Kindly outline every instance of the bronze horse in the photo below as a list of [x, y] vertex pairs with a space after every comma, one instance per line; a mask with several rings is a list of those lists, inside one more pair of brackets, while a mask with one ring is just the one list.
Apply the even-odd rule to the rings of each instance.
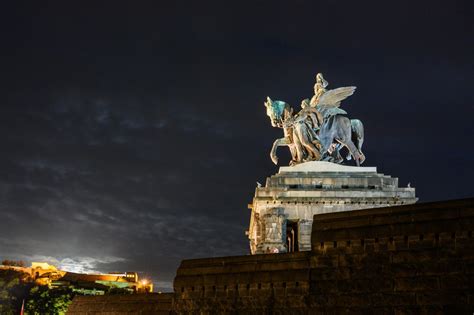
[[[337, 114], [326, 117], [321, 125], [319, 130], [308, 130], [309, 126], [300, 122], [296, 119], [297, 115], [293, 115], [293, 110], [288, 103], [281, 101], [273, 101], [268, 97], [265, 104], [272, 126], [284, 129], [284, 137], [276, 140], [273, 144], [270, 154], [272, 160], [276, 165], [278, 161], [276, 150], [278, 146], [288, 146], [292, 156], [292, 161], [290, 161], [290, 165], [311, 160], [323, 160], [338, 163], [342, 163], [344, 159], [341, 156], [339, 151], [345, 146], [350, 152], [345, 159], [349, 160], [353, 158], [358, 166], [364, 162], [365, 157], [362, 151], [362, 146], [364, 139], [364, 130], [362, 122], [356, 118], [352, 120], [341, 114]], [[317, 134], [317, 139], [307, 136], [315, 133]], [[315, 154], [314, 149], [319, 146], [319, 154]]]

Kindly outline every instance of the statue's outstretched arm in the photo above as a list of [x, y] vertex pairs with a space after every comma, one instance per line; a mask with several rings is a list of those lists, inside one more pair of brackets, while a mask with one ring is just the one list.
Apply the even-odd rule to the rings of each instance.
[[291, 143], [287, 137], [283, 137], [283, 138], [276, 139], [273, 144], [270, 154], [271, 159], [274, 164], [277, 165], [278, 163], [278, 158], [276, 154], [277, 147], [291, 144]]

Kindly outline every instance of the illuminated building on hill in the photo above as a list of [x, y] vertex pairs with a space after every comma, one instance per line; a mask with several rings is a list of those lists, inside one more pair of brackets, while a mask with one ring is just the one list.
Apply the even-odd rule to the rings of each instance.
[[144, 293], [153, 291], [153, 284], [146, 280], [139, 281], [137, 272], [101, 274], [83, 274], [68, 272], [66, 272], [64, 276], [56, 280], [51, 282], [50, 287], [72, 287], [75, 291], [79, 291], [84, 294], [99, 295], [103, 294], [114, 288], [130, 291], [132, 293]]
[[41, 285], [47, 285], [51, 288], [68, 287], [83, 294], [98, 295], [102, 295], [114, 289], [128, 291], [131, 293], [142, 293], [153, 292], [153, 283], [145, 279], [139, 280], [138, 274], [134, 272], [99, 274], [83, 274], [59, 270], [54, 266], [47, 263], [39, 262], [33, 262], [31, 267], [24, 267], [4, 265], [0, 265], [0, 269], [10, 269], [28, 274], [37, 283]]

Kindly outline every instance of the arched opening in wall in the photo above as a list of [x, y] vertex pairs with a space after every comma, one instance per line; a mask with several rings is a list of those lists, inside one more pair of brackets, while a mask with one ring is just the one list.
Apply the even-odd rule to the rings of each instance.
[[298, 240], [298, 221], [295, 221], [287, 220], [286, 225], [287, 246], [288, 252], [294, 252], [299, 251]]

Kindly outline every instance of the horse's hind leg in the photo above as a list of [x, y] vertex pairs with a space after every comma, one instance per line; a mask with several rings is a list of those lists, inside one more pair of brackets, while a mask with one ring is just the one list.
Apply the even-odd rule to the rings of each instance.
[[356, 162], [356, 166], [360, 166], [361, 156], [358, 149], [350, 139], [345, 140], [347, 141], [337, 139], [335, 140], [347, 147], [350, 153]]
[[[360, 164], [362, 164], [365, 160], [365, 156], [362, 151], [362, 147], [363, 139], [358, 138], [357, 137], [355, 146], [360, 156]], [[352, 152], [349, 152], [346, 157], [347, 160], [351, 160], [352, 154]]]

